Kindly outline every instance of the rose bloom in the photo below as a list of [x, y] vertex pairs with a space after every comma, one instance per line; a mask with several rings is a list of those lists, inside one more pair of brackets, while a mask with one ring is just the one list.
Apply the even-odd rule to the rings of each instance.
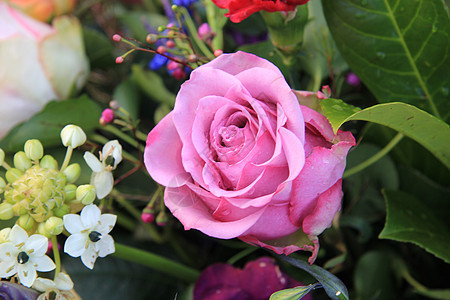
[[330, 125], [324, 116], [307, 107], [301, 107], [295, 94], [288, 85], [279, 69], [266, 60], [244, 52], [224, 54], [193, 71], [189, 80], [183, 84], [177, 96], [174, 110], [161, 120], [148, 136], [144, 157], [147, 169], [154, 180], [166, 187], [164, 201], [174, 216], [179, 219], [186, 229], [197, 229], [210, 236], [225, 239], [238, 238], [249, 243], [262, 246], [287, 255], [300, 249], [313, 251], [310, 261], [314, 260], [318, 250], [318, 235], [330, 225], [334, 216], [340, 208], [342, 175], [348, 150], [355, 142], [351, 133], [339, 131], [335, 136]]
[[77, 0], [8, 0], [8, 2], [12, 4], [23, 12], [37, 20], [45, 22], [49, 21], [53, 17], [58, 16], [69, 13], [74, 9]]
[[35, 20], [15, 9], [6, 3], [0, 0], [0, 139], [15, 125], [26, 120], [42, 109], [47, 102], [58, 99], [65, 99], [82, 87], [87, 77], [89, 70], [88, 60], [85, 54], [80, 23], [77, 19], [66, 16], [55, 18], [52, 26]]
[[252, 14], [262, 10], [270, 12], [281, 11], [290, 11], [295, 10], [296, 6], [305, 4], [310, 0], [212, 0], [217, 6], [223, 9], [227, 9], [230, 11], [224, 15], [230, 18], [231, 22], [238, 23], [250, 16]]

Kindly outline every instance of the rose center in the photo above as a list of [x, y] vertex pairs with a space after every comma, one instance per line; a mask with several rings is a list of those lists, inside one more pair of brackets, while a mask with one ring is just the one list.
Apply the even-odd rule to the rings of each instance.
[[230, 125], [230, 126], [220, 128], [218, 132], [220, 136], [221, 140], [221, 145], [225, 147], [230, 147], [238, 145], [242, 143], [244, 138], [244, 136], [240, 128], [234, 125]]
[[102, 234], [96, 231], [93, 231], [89, 233], [89, 238], [92, 242], [96, 242], [100, 240], [102, 235]]
[[27, 253], [23, 251], [19, 253], [17, 257], [17, 260], [19, 264], [24, 264], [28, 262], [29, 261], [29, 257]]

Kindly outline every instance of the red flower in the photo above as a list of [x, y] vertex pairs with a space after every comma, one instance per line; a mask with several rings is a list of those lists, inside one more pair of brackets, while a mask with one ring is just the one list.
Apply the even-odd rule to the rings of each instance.
[[291, 11], [295, 9], [299, 5], [305, 4], [310, 0], [211, 0], [219, 7], [230, 11], [224, 15], [227, 17], [229, 17], [232, 22], [238, 23], [245, 19], [252, 14], [257, 12], [263, 10], [270, 12], [281, 11]]

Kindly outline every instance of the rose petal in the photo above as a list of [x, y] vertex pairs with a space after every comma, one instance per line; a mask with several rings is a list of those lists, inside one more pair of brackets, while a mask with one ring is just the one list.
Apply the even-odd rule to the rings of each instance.
[[183, 186], [176, 188], [166, 188], [165, 195], [165, 203], [175, 217], [179, 219], [184, 226], [186, 230], [193, 228], [199, 230], [208, 235], [213, 237], [227, 239], [233, 238], [239, 236], [253, 225], [258, 219], [264, 211], [264, 208], [242, 219], [230, 222], [222, 222], [213, 218], [210, 210], [197, 195], [188, 186]]
[[149, 173], [155, 181], [162, 185], [175, 187], [183, 185], [186, 180], [190, 177], [184, 169], [181, 159], [181, 150], [182, 146], [180, 138], [173, 122], [173, 113], [170, 113], [162, 119], [149, 134], [147, 138], [147, 145], [144, 154], [144, 163]]

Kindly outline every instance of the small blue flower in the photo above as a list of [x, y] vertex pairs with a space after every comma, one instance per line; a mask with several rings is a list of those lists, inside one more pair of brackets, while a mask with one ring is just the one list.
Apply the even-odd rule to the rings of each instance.
[[187, 7], [191, 5], [192, 4], [198, 0], [174, 0], [172, 1], [174, 5]]
[[149, 62], [149, 68], [152, 70], [157, 70], [166, 65], [168, 61], [168, 58], [158, 54], [156, 54], [153, 59]]

